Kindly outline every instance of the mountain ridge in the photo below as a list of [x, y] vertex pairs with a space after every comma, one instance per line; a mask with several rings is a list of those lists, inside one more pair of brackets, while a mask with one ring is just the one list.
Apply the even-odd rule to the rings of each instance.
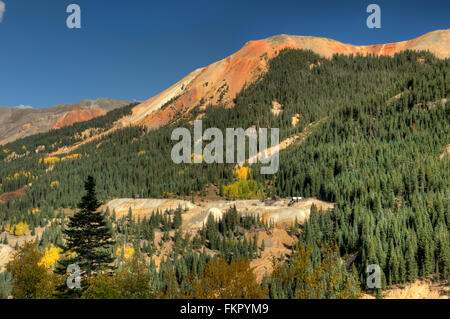
[[[177, 113], [187, 111], [198, 105], [213, 104], [224, 104], [232, 107], [234, 97], [245, 86], [252, 83], [261, 75], [267, 72], [268, 61], [277, 55], [282, 49], [296, 49], [311, 50], [323, 57], [330, 58], [335, 54], [386, 55], [390, 56], [406, 50], [428, 50], [439, 58], [450, 58], [450, 29], [433, 31], [413, 39], [399, 42], [361, 46], [346, 44], [331, 39], [308, 36], [297, 36], [282, 34], [259, 40], [249, 41], [239, 50], [235, 53], [206, 67], [196, 69], [181, 80], [162, 92], [135, 107], [132, 114], [119, 121], [121, 125], [143, 125], [153, 129], [169, 122]], [[162, 108], [168, 102], [170, 107]], [[172, 99], [173, 103], [169, 103]]]
[[71, 125], [75, 123], [88, 120], [103, 115], [109, 111], [130, 104], [130, 101], [120, 100], [116, 100], [108, 98], [98, 98], [94, 100], [86, 99], [80, 102], [69, 104], [60, 104], [47, 108], [19, 108], [4, 106], [0, 106], [0, 146], [21, 138], [29, 136], [34, 134], [46, 132], [52, 129], [56, 129]]
[[[180, 121], [152, 130], [136, 125], [114, 130], [117, 121], [130, 113], [135, 104], [110, 112], [106, 116], [21, 140], [0, 149], [0, 182], [7, 201], [0, 205], [0, 221], [11, 230], [5, 233], [9, 246], [14, 247], [17, 236], [13, 225], [21, 221], [41, 237], [40, 248], [61, 240], [63, 225], [58, 219], [74, 212], [83, 191], [83, 181], [88, 174], [96, 179], [98, 197], [119, 220], [117, 239], [156, 260], [164, 258], [163, 268], [187, 261], [177, 257], [191, 256], [204, 249], [231, 258], [247, 257], [248, 243], [258, 234], [257, 248], [265, 239], [264, 252], [252, 261], [256, 272], [262, 275], [272, 259], [268, 252], [282, 252], [297, 242], [320, 253], [323, 243], [337, 245], [337, 258], [352, 266], [352, 274], [365, 279], [367, 262], [380, 265], [387, 285], [400, 284], [438, 272], [447, 279], [450, 271], [445, 259], [448, 254], [448, 221], [445, 217], [445, 190], [449, 188], [448, 157], [439, 158], [448, 143], [447, 99], [450, 92], [450, 59], [441, 60], [426, 52], [403, 52], [392, 58], [362, 57], [340, 55], [328, 60], [311, 51], [301, 50], [284, 50], [271, 60], [268, 71], [258, 81], [239, 92], [232, 108], [211, 107], [202, 112], [196, 108], [189, 114], [181, 114]], [[170, 137], [174, 127], [183, 125], [192, 130], [191, 121], [201, 115], [205, 126], [219, 128], [256, 126], [280, 129], [280, 137], [300, 136], [281, 152], [279, 170], [274, 176], [261, 175], [257, 166], [248, 165], [243, 171], [231, 163], [222, 165], [205, 165], [177, 164], [170, 160], [174, 143]], [[238, 228], [225, 227], [236, 235], [243, 229], [247, 244], [236, 250], [229, 245], [230, 239], [225, 231], [194, 233], [184, 250], [169, 251], [181, 243], [176, 230], [169, 234], [165, 216], [175, 216], [175, 212], [161, 213], [155, 223], [148, 221], [153, 204], [175, 200], [204, 205], [206, 199], [214, 200], [213, 207], [201, 211], [200, 226], [206, 216], [219, 217], [222, 204], [232, 204], [240, 199], [254, 199], [248, 212], [271, 209], [284, 216], [294, 217], [294, 226], [269, 235], [266, 228], [253, 218], [236, 219]], [[333, 204], [334, 208], [322, 213], [312, 206], [307, 223], [299, 232], [292, 209], [310, 197]], [[211, 70], [199, 69], [196, 74], [160, 97], [161, 110], [170, 110], [193, 80], [203, 81]], [[147, 214], [147, 219], [138, 218], [139, 223], [129, 223], [125, 217], [130, 209], [132, 215]], [[275, 291], [280, 296], [291, 296], [295, 290], [288, 284]], [[260, 57], [254, 43], [249, 43], [245, 53]], [[30, 184], [23, 196], [15, 196], [19, 187]], [[226, 229], [211, 222], [205, 229]], [[299, 123], [291, 124], [291, 116], [299, 113]], [[189, 212], [184, 212], [180, 222], [188, 221]], [[39, 233], [41, 225], [48, 225], [52, 226]], [[272, 216], [262, 214], [263, 222]], [[127, 225], [137, 226], [130, 233]], [[80, 146], [73, 154], [74, 146]], [[231, 216], [239, 216], [230, 210]]]

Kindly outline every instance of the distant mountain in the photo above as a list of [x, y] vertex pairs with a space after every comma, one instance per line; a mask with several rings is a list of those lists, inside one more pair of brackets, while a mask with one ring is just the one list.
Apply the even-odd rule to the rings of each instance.
[[232, 106], [234, 97], [244, 86], [252, 83], [268, 70], [268, 60], [278, 55], [281, 50], [287, 48], [311, 50], [324, 57], [331, 58], [333, 54], [390, 55], [407, 50], [428, 50], [439, 58], [450, 58], [450, 29], [434, 31], [412, 40], [394, 43], [363, 46], [358, 46], [342, 43], [331, 39], [306, 36], [278, 35], [266, 39], [247, 42], [242, 49], [230, 56], [206, 67], [197, 69], [171, 87], [134, 108], [132, 115], [123, 119], [123, 124], [145, 125], [150, 128], [156, 128], [172, 119], [175, 114], [191, 109], [197, 105], [218, 104], [222, 103]]
[[0, 106], [0, 146], [24, 137], [39, 133], [46, 132], [53, 128], [57, 129], [62, 127], [71, 125], [77, 122], [86, 121], [104, 114], [114, 109], [122, 107], [131, 103], [130, 101], [120, 101], [107, 98], [101, 98], [94, 100], [84, 100], [78, 103], [70, 104], [61, 104], [50, 108], [36, 109], [28, 107], [18, 107], [12, 108], [5, 106]]

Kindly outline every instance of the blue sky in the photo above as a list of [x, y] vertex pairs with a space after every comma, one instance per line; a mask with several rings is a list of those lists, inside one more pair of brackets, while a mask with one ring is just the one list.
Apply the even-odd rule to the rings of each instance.
[[[411, 39], [433, 30], [450, 28], [450, 0], [409, 1], [391, 0], [308, 1], [300, 0], [253, 1], [247, 0], [179, 0], [163, 1], [141, 0], [1, 0], [6, 6], [0, 26], [0, 104], [9, 106], [28, 105], [35, 107], [47, 107], [62, 103], [73, 103], [88, 98], [109, 97], [117, 99], [145, 100], [165, 89], [198, 67], [202, 67], [224, 58], [238, 50], [248, 41], [264, 38], [278, 34], [308, 35], [332, 38], [342, 42], [362, 45], [392, 42]], [[71, 2], [80, 5], [82, 12], [82, 28], [78, 30], [66, 28], [66, 8]], [[380, 4], [381, 9], [382, 29], [368, 29], [365, 22], [367, 18], [366, 7], [372, 3]]]

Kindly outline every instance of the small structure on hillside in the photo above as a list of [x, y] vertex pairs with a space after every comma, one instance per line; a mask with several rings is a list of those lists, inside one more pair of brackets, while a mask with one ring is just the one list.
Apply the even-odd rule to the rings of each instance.
[[281, 199], [279, 196], [275, 195], [274, 195], [271, 197], [267, 198], [264, 202], [264, 204], [268, 206], [273, 205], [273, 204]]
[[298, 196], [300, 197], [291, 197], [290, 199], [290, 203], [289, 201], [288, 206], [292, 206], [293, 204], [298, 202], [304, 199], [305, 198]]

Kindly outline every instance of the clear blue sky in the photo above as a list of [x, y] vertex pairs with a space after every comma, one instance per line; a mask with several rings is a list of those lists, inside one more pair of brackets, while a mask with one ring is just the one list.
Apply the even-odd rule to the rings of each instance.
[[[248, 41], [264, 38], [278, 34], [308, 35], [332, 38], [342, 42], [361, 45], [392, 42], [410, 39], [434, 30], [450, 28], [450, 0], [409, 1], [391, 0], [332, 0], [328, 1], [310, 0], [257, 0], [172, 0], [168, 1], [132, 0], [2, 0], [7, 5], [0, 26], [0, 105], [30, 105], [34, 107], [47, 107], [62, 103], [78, 102], [86, 98], [109, 97], [117, 99], [145, 100], [176, 82], [196, 68], [208, 65], [237, 51]], [[82, 29], [76, 30], [66, 28], [66, 7], [72, 3], [80, 4], [82, 12]], [[365, 22], [367, 17], [366, 8], [371, 3], [380, 4], [382, 12], [382, 29], [367, 29]]]

